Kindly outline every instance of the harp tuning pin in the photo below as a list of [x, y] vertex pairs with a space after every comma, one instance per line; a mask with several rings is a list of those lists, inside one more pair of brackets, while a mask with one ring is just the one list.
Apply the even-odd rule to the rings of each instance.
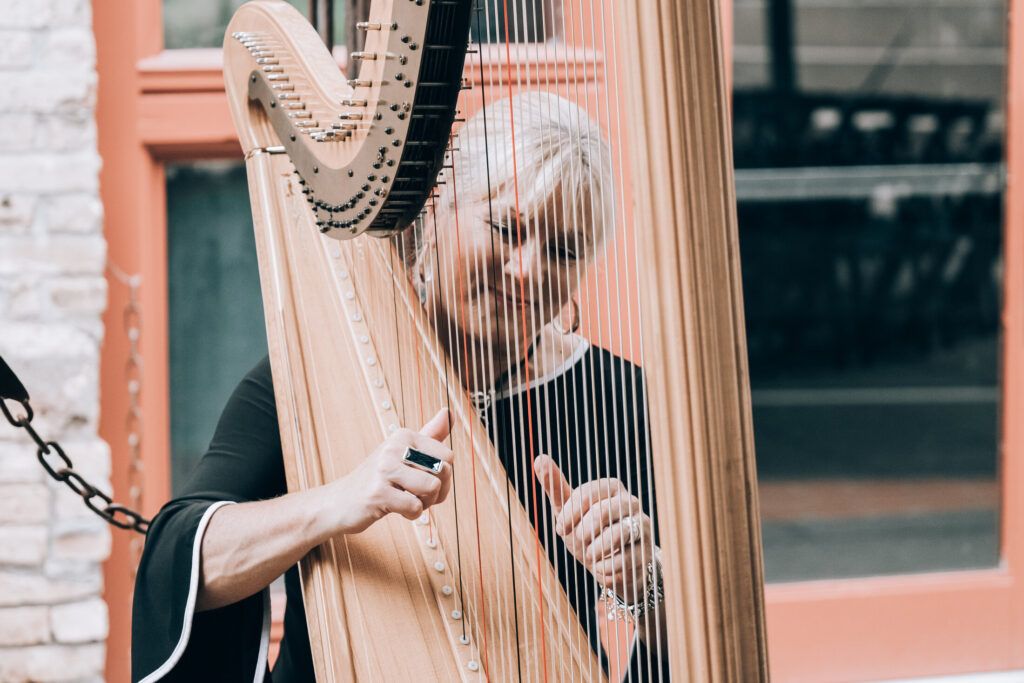
[[346, 98], [341, 100], [341, 106], [358, 107], [364, 107], [367, 105], [367, 101], [364, 99], [360, 99]]
[[373, 81], [365, 79], [348, 79], [347, 82], [349, 86], [354, 88], [363, 87], [369, 87], [373, 85]]
[[350, 58], [357, 61], [373, 61], [377, 59], [377, 54], [373, 52], [363, 51], [356, 51], [351, 53]]
[[294, 84], [288, 83], [278, 83], [273, 85], [272, 84], [272, 89], [278, 91], [294, 91]]
[[381, 30], [382, 26], [380, 23], [366, 22], [358, 22], [356, 25], [357, 30], [367, 31], [376, 30]]

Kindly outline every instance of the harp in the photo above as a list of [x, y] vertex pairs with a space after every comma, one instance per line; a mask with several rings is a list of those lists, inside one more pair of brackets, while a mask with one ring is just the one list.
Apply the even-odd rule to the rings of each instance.
[[[361, 29], [367, 34], [355, 79], [346, 80], [305, 19], [282, 1], [256, 0], [238, 10], [225, 38], [225, 86], [247, 164], [269, 341], [289, 490], [308, 488], [342, 477], [396, 428], [417, 427], [442, 406], [449, 407], [456, 464], [451, 497], [414, 523], [392, 514], [360, 534], [336, 538], [313, 551], [300, 565], [317, 680], [616, 680], [629, 670], [632, 641], [644, 635], [668, 661], [648, 662], [649, 678], [699, 681], [767, 680], [759, 533], [726, 107], [716, 0], [629, 2], [563, 0], [556, 8], [529, 0], [375, 0]], [[577, 560], [547, 552], [555, 533], [536, 511], [549, 503], [536, 485], [534, 427], [519, 428], [518, 447], [530, 457], [501, 455], [478, 403], [477, 357], [487, 356], [485, 343], [457, 331], [445, 333], [436, 308], [429, 312], [409, 274], [419, 261], [407, 235], [431, 235], [439, 253], [438, 202], [453, 200], [458, 219], [459, 166], [476, 153], [489, 183], [493, 155], [516, 165], [515, 121], [507, 148], [461, 149], [462, 111], [515, 117], [514, 90], [551, 89], [615, 141], [605, 162], [614, 198], [594, 199], [577, 223], [595, 219], [595, 203], [611, 207], [606, 251], [579, 274], [585, 331], [592, 340], [635, 339], [633, 358], [644, 368], [647, 414], [636, 418], [649, 432], [649, 444], [637, 448], [656, 490], [664, 597], [652, 598], [665, 621], [594, 621], [589, 602], [565, 587], [563, 575]], [[521, 296], [487, 311], [512, 317], [506, 381], [525, 376], [527, 401], [538, 329]], [[472, 282], [488, 282], [486, 268], [434, 255], [438, 280], [444, 267], [452, 300]], [[503, 235], [523, 266], [523, 214], [517, 208]], [[532, 23], [539, 37], [515, 46], [511, 38]], [[473, 23], [478, 38], [497, 37], [465, 54]], [[527, 181], [513, 168], [515, 199]], [[561, 27], [559, 40], [547, 40], [550, 27]], [[573, 213], [562, 202], [559, 225]], [[641, 551], [654, 562], [651, 540]], [[488, 186], [486, 203], [501, 194]]]

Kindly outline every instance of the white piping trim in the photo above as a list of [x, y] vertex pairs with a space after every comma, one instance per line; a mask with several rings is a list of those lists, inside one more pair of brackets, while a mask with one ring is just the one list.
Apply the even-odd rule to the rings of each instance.
[[263, 620], [261, 632], [260, 646], [256, 663], [256, 670], [254, 678], [254, 683], [262, 683], [264, 679], [268, 666], [268, 656], [271, 622], [271, 599], [269, 587], [262, 590], [263, 598]]
[[[559, 368], [539, 378], [535, 379], [531, 378], [529, 388], [534, 389], [547, 383], [565, 374], [582, 359], [591, 346], [587, 338], [579, 337], [580, 341], [566, 360]], [[500, 391], [495, 394], [495, 399], [503, 399], [523, 393], [526, 389], [525, 383], [521, 383], [514, 387]]]
[[189, 640], [197, 595], [200, 565], [200, 551], [202, 539], [211, 516], [218, 508], [234, 503], [230, 501], [221, 501], [211, 505], [204, 513], [198, 524], [193, 545], [189, 592], [186, 603], [181, 635], [178, 642], [168, 659], [157, 669], [140, 681], [140, 683], [153, 683], [160, 680], [177, 664], [184, 652]]

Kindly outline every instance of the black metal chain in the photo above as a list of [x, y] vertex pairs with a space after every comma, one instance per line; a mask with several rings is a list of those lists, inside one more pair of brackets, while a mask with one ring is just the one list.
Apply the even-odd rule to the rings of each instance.
[[[56, 481], [63, 482], [82, 499], [86, 506], [110, 524], [123, 529], [130, 529], [145, 535], [151, 522], [137, 512], [115, 502], [105, 493], [91, 484], [76, 471], [71, 460], [57, 442], [43, 440], [31, 425], [34, 415], [27, 392], [21, 382], [0, 356], [0, 411], [12, 426], [24, 429], [37, 446], [37, 457], [44, 470]], [[7, 401], [19, 402], [25, 414], [16, 418], [7, 405]]]

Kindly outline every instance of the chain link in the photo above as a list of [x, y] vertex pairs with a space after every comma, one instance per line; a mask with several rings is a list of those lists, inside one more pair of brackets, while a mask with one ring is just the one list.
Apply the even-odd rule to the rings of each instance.
[[[138, 275], [127, 275], [112, 262], [108, 262], [108, 268], [121, 283], [128, 287], [129, 299], [122, 316], [123, 328], [129, 342], [129, 356], [125, 366], [125, 378], [128, 390], [129, 404], [125, 425], [129, 450], [130, 465], [129, 474], [129, 492], [130, 504], [133, 509], [141, 509], [144, 470], [141, 452], [142, 446], [142, 426], [141, 395], [143, 368], [143, 361], [139, 348], [142, 320], [139, 292], [142, 278]], [[143, 547], [142, 538], [133, 538], [130, 544], [133, 571], [138, 566]], [[126, 512], [131, 512], [126, 508], [121, 508]]]
[[[4, 361], [0, 357], [0, 411], [12, 426], [23, 429], [37, 445], [37, 458], [44, 469], [54, 480], [65, 483], [69, 488], [82, 498], [85, 505], [110, 524], [123, 529], [130, 529], [145, 535], [151, 522], [135, 511], [113, 502], [107, 494], [87, 481], [74, 467], [72, 461], [57, 442], [43, 440], [31, 424], [34, 416], [28, 396], [20, 382]], [[15, 416], [8, 405], [8, 401], [20, 404], [24, 414]]]

